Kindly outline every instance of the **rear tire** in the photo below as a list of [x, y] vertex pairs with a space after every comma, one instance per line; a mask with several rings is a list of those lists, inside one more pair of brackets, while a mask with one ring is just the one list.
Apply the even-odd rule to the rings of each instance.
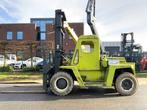
[[64, 72], [58, 72], [52, 76], [50, 82], [50, 87], [51, 93], [52, 91], [55, 95], [59, 96], [63, 96], [67, 95], [72, 91], [74, 83], [73, 84], [73, 79], [72, 78], [68, 73]]
[[118, 76], [115, 83], [115, 87], [118, 93], [119, 93], [124, 96], [129, 96], [134, 94], [137, 90], [138, 86], [138, 82], [134, 75], [130, 73], [126, 72], [127, 73], [124, 73]]

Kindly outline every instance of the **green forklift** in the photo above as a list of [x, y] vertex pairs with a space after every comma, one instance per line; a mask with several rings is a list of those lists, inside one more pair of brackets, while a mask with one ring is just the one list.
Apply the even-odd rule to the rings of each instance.
[[[46, 92], [48, 93], [52, 93], [58, 96], [64, 96], [70, 94], [74, 86], [74, 82], [77, 82], [80, 87], [95, 87], [112, 88], [116, 89], [117, 92], [122, 95], [125, 96], [133, 95], [136, 91], [138, 87], [138, 83], [136, 78], [135, 77], [135, 64], [126, 62], [125, 58], [123, 57], [107, 57], [107, 55], [103, 54], [101, 47], [101, 42], [95, 26], [95, 0], [89, 0], [87, 6], [86, 10], [87, 14], [87, 21], [91, 29], [92, 33], [92, 35], [82, 35], [78, 37], [75, 33], [70, 27], [67, 22], [65, 14], [62, 10], [57, 10], [55, 11], [56, 15], [55, 20], [55, 49], [50, 56], [52, 56], [53, 60], [53, 61], [49, 63], [50, 64], [44, 66], [44, 75], [43, 86]], [[64, 54], [63, 45], [63, 38], [65, 34], [66, 30], [71, 37], [72, 37], [75, 44], [76, 45], [73, 56], [69, 58]]]

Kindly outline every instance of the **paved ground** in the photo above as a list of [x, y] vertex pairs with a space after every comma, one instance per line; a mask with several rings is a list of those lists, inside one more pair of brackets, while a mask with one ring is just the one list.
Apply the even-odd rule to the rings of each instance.
[[140, 85], [138, 90], [136, 94], [132, 96], [126, 97], [124, 97], [120, 96], [110, 89], [80, 89], [76, 87], [70, 95], [65, 97], [59, 97], [45, 94], [42, 89], [42, 85], [40, 84], [0, 84], [0, 110], [147, 110], [147, 79], [139, 79]]

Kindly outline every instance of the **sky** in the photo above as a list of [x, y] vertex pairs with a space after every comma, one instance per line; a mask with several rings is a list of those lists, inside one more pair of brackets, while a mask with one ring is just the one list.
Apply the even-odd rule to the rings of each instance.
[[[143, 51], [147, 51], [147, 20], [147, 0], [96, 0], [96, 25], [99, 35], [99, 36], [102, 41], [121, 41], [121, 33], [135, 32], [134, 33], [134, 35], [135, 43], [143, 46]], [[58, 9], [62, 9], [66, 14], [66, 15], [68, 22], [84, 22], [85, 28], [84, 33], [87, 34], [91, 34], [90, 28], [89, 27], [86, 23], [86, 15], [85, 10], [87, 2], [87, 0], [0, 0], [0, 23], [26, 23], [30, 22], [30, 18], [34, 18], [39, 17], [43, 18], [54, 17], [55, 15], [55, 10]]]

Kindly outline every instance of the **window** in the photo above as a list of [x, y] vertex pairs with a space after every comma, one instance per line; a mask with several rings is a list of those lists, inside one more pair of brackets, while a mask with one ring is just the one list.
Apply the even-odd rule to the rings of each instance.
[[23, 40], [23, 32], [17, 32], [17, 40]]
[[50, 19], [52, 20], [48, 20], [47, 19], [46, 24], [54, 24], [54, 19]]
[[46, 30], [46, 25], [44, 21], [40, 21], [40, 28], [41, 32], [45, 32]]
[[46, 34], [45, 33], [41, 33], [41, 40], [46, 40]]
[[46, 24], [54, 24], [54, 18], [49, 19], [51, 18], [44, 18], [46, 19], [42, 18], [44, 19], [40, 18], [33, 18], [32, 20], [31, 18], [31, 23], [32, 23], [36, 24], [36, 28], [37, 26], [40, 30], [39, 29], [40, 33], [40, 35], [38, 32], [37, 39], [38, 40], [40, 41], [41, 40], [46, 40], [46, 33], [45, 35], [46, 31]]
[[93, 52], [94, 48], [94, 45], [92, 41], [83, 41], [81, 45], [81, 48], [82, 52], [86, 53], [90, 53]]
[[40, 27], [40, 21], [36, 21], [37, 28], [38, 27]]
[[13, 33], [11, 32], [7, 32], [7, 40], [12, 40], [13, 38]]

